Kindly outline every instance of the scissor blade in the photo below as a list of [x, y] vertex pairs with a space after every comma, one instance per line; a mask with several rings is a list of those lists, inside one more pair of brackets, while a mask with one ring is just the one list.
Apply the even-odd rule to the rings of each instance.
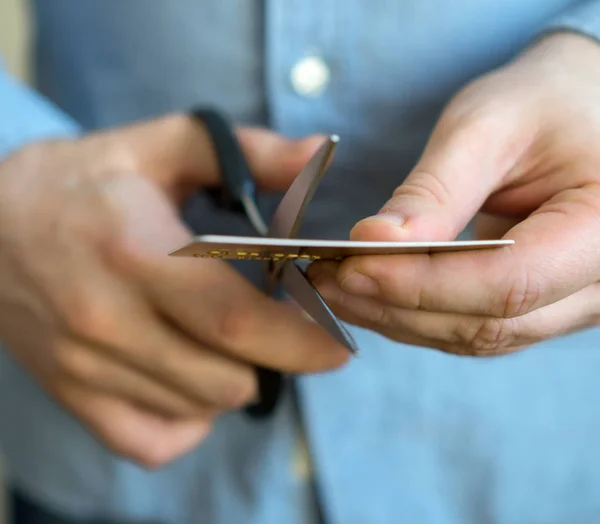
[[358, 347], [350, 334], [339, 321], [327, 305], [319, 293], [297, 264], [290, 261], [285, 263], [281, 271], [280, 281], [286, 291], [298, 304], [302, 308], [338, 342], [354, 354], [358, 353]]
[[335, 147], [339, 140], [336, 134], [327, 138], [327, 139], [303, 168], [283, 197], [273, 217], [268, 233], [268, 237], [291, 238], [296, 236], [307, 208], [334, 152]]

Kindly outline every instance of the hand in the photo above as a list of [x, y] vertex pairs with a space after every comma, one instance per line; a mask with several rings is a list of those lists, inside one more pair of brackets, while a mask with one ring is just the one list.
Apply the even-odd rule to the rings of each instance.
[[[256, 398], [254, 364], [289, 372], [315, 372], [341, 366], [347, 355], [323, 330], [291, 308], [265, 297], [223, 261], [167, 257], [168, 251], [190, 240], [190, 234], [178, 217], [174, 204], [195, 188], [219, 184], [216, 162], [204, 129], [184, 116], [174, 116], [77, 140], [41, 143], [27, 147], [0, 163], [0, 339], [40, 384], [114, 451], [151, 468], [160, 465], [182, 454], [202, 440], [219, 412], [239, 408]], [[291, 142], [264, 130], [242, 129], [238, 133], [258, 182], [265, 188], [285, 188], [319, 143], [313, 139]]]
[[586, 38], [570, 34], [556, 34], [545, 39], [509, 65], [474, 82], [455, 97], [443, 113], [417, 166], [377, 215], [359, 222], [350, 234], [353, 240], [453, 241], [480, 209], [487, 214], [479, 229], [480, 238], [505, 238], [515, 240], [515, 246], [484, 251], [445, 254], [350, 258], [340, 264], [314, 264], [309, 273], [326, 300], [341, 318], [377, 331], [393, 339], [458, 354], [487, 355], [509, 352], [539, 341], [600, 324], [600, 46]]

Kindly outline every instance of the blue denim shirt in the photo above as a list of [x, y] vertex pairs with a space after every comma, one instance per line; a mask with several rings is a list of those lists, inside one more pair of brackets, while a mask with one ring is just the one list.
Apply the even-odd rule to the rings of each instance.
[[[432, 523], [440, 524], [523, 523], [555, 524], [597, 522], [600, 517], [600, 330], [590, 330], [540, 344], [516, 355], [486, 360], [461, 358], [391, 342], [371, 332], [355, 329], [363, 355], [338, 372], [299, 379], [300, 416], [287, 396], [272, 420], [257, 423], [236, 412], [221, 418], [209, 439], [183, 459], [152, 473], [111, 455], [51, 399], [5, 354], [0, 353], [0, 440], [12, 482], [45, 505], [81, 516], [106, 516], [129, 522], [298, 524], [315, 522], [315, 503], [299, 453], [299, 434], [304, 433], [328, 522], [339, 524]], [[562, 27], [596, 36], [600, 31], [600, 2], [565, 0], [191, 0], [39, 0], [32, 4], [37, 28], [35, 50], [36, 85], [46, 99], [0, 75], [0, 151], [5, 154], [30, 141], [115, 125], [209, 102], [225, 108], [238, 123], [267, 125], [293, 137], [313, 132], [336, 132], [342, 139], [336, 159], [309, 211], [304, 235], [342, 238], [357, 220], [377, 210], [412, 167], [447, 99], [467, 81], [508, 61], [545, 30]], [[241, 232], [235, 218], [208, 209], [200, 197], [187, 218], [197, 229], [215, 232]], [[319, 66], [306, 72], [306, 56]]]

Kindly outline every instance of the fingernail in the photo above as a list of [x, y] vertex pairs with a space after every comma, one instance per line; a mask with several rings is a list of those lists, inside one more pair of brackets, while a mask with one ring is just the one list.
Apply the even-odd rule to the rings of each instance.
[[353, 272], [340, 283], [343, 290], [351, 294], [362, 295], [368, 295], [368, 296], [377, 294], [379, 289], [377, 284], [374, 280], [359, 272]]
[[407, 221], [406, 217], [400, 214], [383, 212], [369, 218], [369, 219], [385, 221], [390, 223], [398, 227], [404, 227]]

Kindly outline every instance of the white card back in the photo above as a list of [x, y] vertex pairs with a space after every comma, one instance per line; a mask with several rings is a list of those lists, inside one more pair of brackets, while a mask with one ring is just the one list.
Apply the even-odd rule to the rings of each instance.
[[288, 239], [218, 235], [200, 235], [186, 245], [171, 252], [171, 256], [249, 260], [289, 260], [293, 259], [316, 260], [341, 260], [349, 256], [368, 255], [386, 255], [451, 252], [498, 248], [515, 243], [511, 240], [430, 242], [377, 242], [339, 241], [304, 239]]

